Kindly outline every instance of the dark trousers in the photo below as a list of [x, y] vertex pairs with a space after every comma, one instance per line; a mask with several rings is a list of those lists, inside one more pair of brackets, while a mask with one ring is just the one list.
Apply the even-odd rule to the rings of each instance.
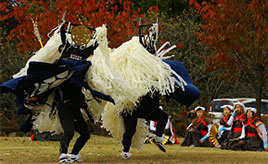
[[61, 105], [63, 106], [59, 108], [59, 112], [58, 112], [61, 124], [64, 131], [64, 133], [61, 139], [60, 144], [60, 153], [67, 153], [70, 141], [71, 141], [74, 135], [74, 130], [76, 130], [80, 135], [78, 139], [76, 141], [71, 153], [77, 155], [90, 137], [90, 132], [88, 127], [83, 117], [79, 107], [70, 107]]
[[199, 140], [203, 137], [200, 131], [196, 129], [193, 131], [191, 131], [187, 132], [183, 142], [182, 142], [181, 146], [189, 146], [194, 145], [196, 147], [211, 147], [209, 142], [207, 138], [202, 144]]
[[148, 95], [145, 95], [141, 100], [140, 104], [137, 109], [132, 112], [132, 114], [130, 114], [122, 115], [124, 121], [125, 129], [123, 136], [122, 145], [123, 143], [123, 150], [124, 152], [128, 152], [130, 148], [132, 141], [133, 135], [134, 135], [136, 131], [137, 119], [140, 118], [152, 120], [157, 122], [155, 134], [160, 137], [161, 137], [163, 133], [168, 119], [168, 115], [163, 111], [159, 109], [159, 101], [158, 96], [154, 96], [153, 98]]
[[230, 131], [228, 130], [226, 131], [224, 131], [220, 139], [218, 139], [219, 144], [221, 144], [228, 141], [228, 140], [230, 136], [228, 135], [230, 135]]

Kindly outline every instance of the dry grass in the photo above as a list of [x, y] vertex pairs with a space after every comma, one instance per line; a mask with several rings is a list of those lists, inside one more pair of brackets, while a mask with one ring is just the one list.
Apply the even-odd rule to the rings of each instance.
[[[213, 163], [249, 163], [253, 164], [257, 163], [268, 164], [268, 152], [234, 151], [222, 150], [214, 148], [196, 148], [182, 147], [179, 145], [166, 145], [167, 153], [162, 153], [155, 145], [147, 144], [145, 146], [141, 151], [131, 150], [133, 157], [128, 160], [121, 160], [120, 156], [121, 150], [121, 143], [109, 137], [94, 136], [94, 134], [81, 151], [83, 163], [162, 163], [204, 163], [208, 164]], [[58, 163], [59, 147], [59, 142], [49, 141], [30, 141], [28, 137], [0, 137], [0, 164], [35, 163]], [[73, 146], [74, 141], [72, 141], [70, 146]]]

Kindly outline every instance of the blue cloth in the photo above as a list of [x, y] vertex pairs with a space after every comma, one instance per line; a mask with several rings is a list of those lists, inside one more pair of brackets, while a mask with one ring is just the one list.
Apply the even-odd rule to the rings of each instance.
[[[29, 114], [30, 116], [23, 124], [20, 129], [26, 132], [31, 129], [31, 119], [32, 111], [24, 106], [27, 99], [31, 97], [37, 97], [40, 104], [44, 103], [49, 95], [53, 90], [52, 84], [55, 84], [60, 81], [63, 82], [69, 80], [72, 86], [79, 88], [85, 87], [85, 88], [90, 90], [94, 98], [98, 98], [115, 103], [112, 97], [109, 96], [94, 90], [87, 85], [85, 78], [85, 74], [91, 65], [91, 61], [81, 60], [77, 61], [73, 60], [59, 60], [52, 64], [48, 63], [36, 62], [30, 62], [29, 67], [27, 71], [27, 75], [18, 78], [12, 79], [0, 85], [0, 93], [10, 92], [16, 95], [16, 102], [18, 107], [17, 112], [18, 115], [22, 115]], [[67, 72], [66, 76], [59, 76], [60, 74]], [[50, 82], [45, 82], [50, 78], [51, 78]], [[71, 76], [71, 72], [75, 72], [72, 74]]]
[[[200, 90], [194, 85], [192, 83], [189, 76], [184, 64], [180, 62], [176, 61], [172, 61], [166, 60], [164, 62], [170, 65], [170, 66], [176, 73], [182, 77], [187, 84], [184, 91], [180, 88], [178, 84], [175, 84], [176, 88], [175, 92], [167, 96], [168, 101], [171, 98], [184, 105], [189, 106], [196, 100], [200, 97]], [[175, 78], [178, 80], [178, 79], [176, 76]]]
[[32, 114], [28, 116], [27, 120], [26, 120], [19, 126], [19, 130], [20, 130], [25, 133], [29, 132], [32, 128], [33, 125]]
[[[75, 77], [80, 74], [84, 73], [91, 65], [91, 63], [87, 61], [81, 61], [59, 60], [53, 64], [37, 62], [31, 62], [29, 63], [29, 67], [27, 71], [27, 75], [19, 78], [12, 79], [0, 85], [1, 90], [1, 93], [7, 92], [11, 92], [15, 94], [22, 91], [32, 92], [34, 88], [33, 89], [33, 84], [42, 82], [44, 80], [57, 75], [64, 72], [65, 71], [69, 70], [70, 71], [76, 71], [74, 75]], [[76, 83], [81, 83], [81, 80]]]

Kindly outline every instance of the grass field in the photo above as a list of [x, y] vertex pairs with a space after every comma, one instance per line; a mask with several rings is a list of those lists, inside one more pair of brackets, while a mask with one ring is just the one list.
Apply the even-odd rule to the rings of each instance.
[[[130, 151], [133, 155], [129, 160], [121, 160], [120, 156], [121, 150], [121, 143], [112, 138], [93, 135], [82, 150], [81, 152], [83, 163], [155, 163], [194, 163], [204, 163], [208, 164], [213, 163], [226, 163], [230, 164], [247, 163], [255, 164], [257, 163], [268, 164], [268, 152], [233, 151], [226, 150], [222, 150], [215, 148], [198, 148], [182, 147], [179, 145], [166, 145], [167, 153], [162, 153], [155, 145], [149, 144], [145, 144], [143, 149], [139, 151], [131, 149]], [[0, 164], [35, 163], [58, 163], [59, 149], [59, 142], [51, 141], [30, 141], [28, 137], [0, 137]], [[72, 147], [74, 143], [74, 139], [70, 145]], [[182, 138], [178, 139], [181, 143]]]

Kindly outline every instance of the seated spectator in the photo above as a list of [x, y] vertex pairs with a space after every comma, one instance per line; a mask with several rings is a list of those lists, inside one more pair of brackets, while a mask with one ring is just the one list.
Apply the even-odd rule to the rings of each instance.
[[205, 108], [199, 106], [195, 108], [195, 112], [197, 116], [197, 118], [193, 120], [191, 124], [187, 127], [187, 133], [183, 142], [181, 145], [183, 146], [200, 147], [209, 147], [211, 146], [208, 140], [209, 135], [211, 127], [212, 127], [212, 121], [204, 116]]
[[218, 142], [219, 144], [215, 147], [220, 147], [220, 143], [221, 145], [223, 141], [224, 142], [227, 139], [229, 134], [230, 134], [231, 126], [227, 123], [230, 117], [233, 110], [233, 106], [229, 105], [224, 105], [220, 107], [223, 108], [223, 113], [222, 111], [223, 117], [220, 121], [219, 124], [220, 124], [219, 127], [219, 133], [220, 131], [218, 138]]
[[260, 151], [264, 150], [266, 151], [268, 150], [267, 145], [267, 132], [263, 122], [260, 118], [256, 117], [256, 109], [254, 108], [248, 107], [250, 108], [246, 108], [247, 119], [243, 122], [242, 135], [238, 138], [241, 139], [240, 144], [242, 144], [238, 146], [237, 149], [243, 150]]
[[224, 149], [235, 149], [235, 148], [238, 143], [239, 145], [238, 140], [242, 132], [243, 122], [246, 118], [245, 113], [245, 108], [244, 104], [240, 102], [236, 102], [235, 104], [234, 102], [234, 111], [233, 113], [227, 122], [228, 125], [232, 127], [230, 133], [225, 141], [221, 144], [221, 148]]

